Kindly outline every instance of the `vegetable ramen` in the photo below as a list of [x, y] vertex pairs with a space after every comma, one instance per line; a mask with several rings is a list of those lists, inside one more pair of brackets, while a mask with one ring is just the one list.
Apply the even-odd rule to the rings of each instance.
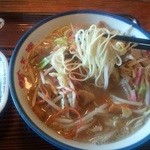
[[110, 143], [124, 138], [138, 129], [143, 125], [150, 113], [150, 56], [148, 52], [144, 51], [135, 50], [133, 46], [137, 44], [123, 42], [113, 39], [114, 36], [123, 34], [118, 31], [112, 29], [102, 22], [98, 24], [93, 24], [89, 26], [79, 25], [68, 25], [54, 30], [43, 40], [34, 44], [26, 59], [25, 66], [25, 79], [27, 98], [33, 110], [42, 121], [49, 127], [65, 138], [70, 139], [97, 144]]

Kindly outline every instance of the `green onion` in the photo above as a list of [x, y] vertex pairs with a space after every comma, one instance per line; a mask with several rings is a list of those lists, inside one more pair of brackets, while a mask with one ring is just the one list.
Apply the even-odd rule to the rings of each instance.
[[43, 69], [46, 65], [47, 67], [47, 65], [50, 61], [50, 59], [49, 59], [46, 57], [42, 59], [37, 66], [39, 69]]
[[59, 45], [62, 46], [67, 45], [67, 37], [59, 37], [61, 38], [56, 38], [54, 42]]
[[146, 86], [143, 82], [143, 85], [142, 83], [139, 89], [138, 94], [144, 96], [144, 95], [146, 91]]

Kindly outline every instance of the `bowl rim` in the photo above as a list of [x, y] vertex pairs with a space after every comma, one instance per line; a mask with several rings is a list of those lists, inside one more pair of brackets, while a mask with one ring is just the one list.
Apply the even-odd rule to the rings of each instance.
[[[68, 11], [57, 14], [53, 16], [45, 17], [47, 18], [43, 19], [37, 23], [30, 29], [26, 32], [24, 34], [17, 43], [10, 60], [9, 71], [9, 78], [10, 84], [9, 82], [11, 96], [17, 110], [23, 119], [30, 128], [37, 134], [49, 143], [59, 148], [64, 149], [64, 148], [69, 150], [72, 149], [79, 150], [79, 149], [61, 142], [62, 141], [58, 141], [44, 132], [29, 118], [21, 105], [18, 99], [18, 97], [16, 91], [13, 89], [15, 89], [14, 80], [14, 70], [15, 60], [22, 44], [28, 37], [34, 31], [39, 27], [47, 22], [48, 22], [56, 18], [57, 18], [69, 15], [80, 14], [95, 14], [100, 15], [109, 16], [116, 19], [120, 20], [126, 23], [131, 25], [142, 32], [146, 37], [150, 39], [150, 34], [145, 30], [141, 27], [125, 18], [116, 14], [103, 11], [89, 9], [86, 9], [82, 10], [76, 10]], [[131, 149], [142, 146], [145, 143], [149, 140], [150, 140], [150, 133], [149, 135], [137, 142], [131, 145], [121, 148], [122, 150], [127, 149]]]

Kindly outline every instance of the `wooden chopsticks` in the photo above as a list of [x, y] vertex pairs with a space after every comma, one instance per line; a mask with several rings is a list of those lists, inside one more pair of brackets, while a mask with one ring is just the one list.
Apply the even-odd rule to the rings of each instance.
[[[117, 35], [112, 38], [120, 41], [129, 42], [130, 42], [134, 44], [135, 44], [137, 45], [132, 48], [134, 48], [143, 50], [147, 50], [150, 51], [150, 39], [146, 39], [134, 37], [127, 36], [121, 35]], [[105, 34], [104, 33], [104, 37], [107, 37], [109, 35]]]

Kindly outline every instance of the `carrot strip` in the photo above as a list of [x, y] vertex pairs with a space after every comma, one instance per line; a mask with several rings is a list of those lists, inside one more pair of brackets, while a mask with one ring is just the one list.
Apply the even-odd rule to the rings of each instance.
[[72, 139], [75, 135], [77, 131], [82, 125], [83, 124], [82, 121], [81, 115], [79, 113], [76, 109], [70, 108], [68, 109], [76, 113], [77, 113], [78, 116], [80, 121], [77, 127], [71, 130], [70, 133], [64, 135], [64, 137], [68, 139]]
[[42, 99], [37, 101], [36, 102], [37, 105], [42, 104], [46, 101]]
[[62, 114], [66, 112], [72, 111], [72, 112], [76, 113], [79, 118], [80, 121], [76, 128], [75, 128], [71, 130], [70, 131], [70, 132], [64, 135], [65, 138], [72, 139], [75, 135], [77, 131], [82, 125], [82, 119], [80, 114], [76, 109], [72, 108], [68, 107], [70, 108], [66, 108], [57, 112], [57, 113], [53, 115], [49, 118], [48, 119], [46, 122], [46, 123], [49, 122], [54, 122], [56, 119], [57, 118]]

